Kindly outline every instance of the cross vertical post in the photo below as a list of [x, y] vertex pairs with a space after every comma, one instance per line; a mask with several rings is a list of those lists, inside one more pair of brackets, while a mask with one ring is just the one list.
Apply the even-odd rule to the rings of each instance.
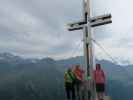
[[[86, 83], [90, 84], [90, 89], [85, 91], [87, 92], [86, 93], [90, 92], [91, 95], [89, 99], [88, 96], [90, 94], [86, 94], [85, 96], [86, 100], [94, 100], [96, 99], [95, 96], [96, 95], [94, 82], [93, 77], [93, 64], [94, 66], [93, 61], [93, 51], [92, 36], [91, 27], [90, 22], [87, 21], [90, 20], [91, 17], [89, 16], [91, 15], [90, 12], [90, 0], [83, 0], [83, 6], [84, 10], [83, 13], [84, 17], [84, 21], [87, 23], [84, 27], [83, 29], [84, 31], [83, 39], [84, 41], [84, 52], [85, 68], [87, 69], [85, 73], [85, 78], [91, 77], [91, 79]], [[91, 83], [88, 83], [89, 82]]]

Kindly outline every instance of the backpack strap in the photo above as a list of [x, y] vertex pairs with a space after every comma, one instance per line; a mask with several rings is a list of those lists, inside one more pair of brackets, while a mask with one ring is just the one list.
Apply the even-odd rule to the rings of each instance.
[[74, 80], [74, 76], [71, 75], [74, 73], [69, 73], [68, 71], [68, 74], [72, 80]]

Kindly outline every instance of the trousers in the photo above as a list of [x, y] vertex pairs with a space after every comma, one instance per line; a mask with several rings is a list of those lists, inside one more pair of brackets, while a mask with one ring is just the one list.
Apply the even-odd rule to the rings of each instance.
[[66, 96], [68, 100], [75, 100], [75, 93], [74, 84], [72, 83], [65, 83], [65, 86]]

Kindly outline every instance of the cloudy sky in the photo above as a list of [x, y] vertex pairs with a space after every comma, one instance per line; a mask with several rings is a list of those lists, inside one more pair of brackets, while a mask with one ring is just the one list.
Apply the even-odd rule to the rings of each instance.
[[[83, 55], [82, 44], [82, 31], [68, 32], [66, 28], [66, 24], [70, 22], [75, 21], [82, 19], [82, 0], [0, 0], [0, 52], [8, 52], [25, 57], [48, 57], [46, 56], [52, 57], [56, 59], [60, 59], [79, 55]], [[132, 53], [133, 45], [133, 17], [133, 12], [132, 14], [133, 6], [133, 0], [91, 0], [91, 6], [92, 16], [100, 15], [107, 13], [111, 13], [113, 18], [112, 17], [113, 22], [112, 24], [92, 29], [96, 40], [106, 49], [107, 53], [108, 52], [116, 59], [120, 61], [128, 61], [132, 62], [133, 56], [133, 51]], [[97, 46], [95, 48], [97, 58], [102, 58], [109, 59]]]

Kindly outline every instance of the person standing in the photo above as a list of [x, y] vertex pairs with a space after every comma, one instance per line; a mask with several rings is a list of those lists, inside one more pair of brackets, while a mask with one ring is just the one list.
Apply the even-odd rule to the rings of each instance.
[[73, 71], [74, 74], [76, 78], [75, 83], [76, 91], [78, 99], [80, 99], [80, 89], [82, 85], [84, 80], [83, 79], [84, 75], [84, 71], [80, 68], [80, 65], [76, 65]]
[[100, 64], [96, 64], [96, 68], [94, 72], [94, 77], [96, 85], [96, 89], [97, 95], [99, 100], [103, 100], [105, 91], [105, 75], [103, 70], [102, 69]]
[[66, 94], [67, 100], [75, 100], [75, 94], [74, 83], [75, 77], [73, 73], [71, 68], [69, 68], [65, 73], [64, 77], [65, 87]]

